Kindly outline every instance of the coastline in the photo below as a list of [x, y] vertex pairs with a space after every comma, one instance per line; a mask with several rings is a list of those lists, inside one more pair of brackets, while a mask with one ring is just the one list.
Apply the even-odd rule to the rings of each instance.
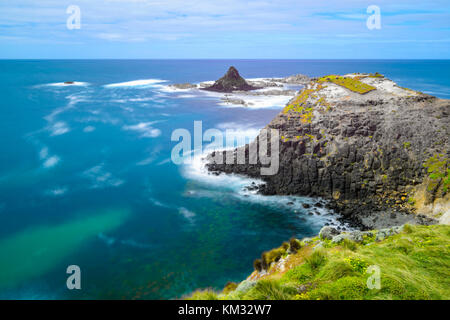
[[[400, 87], [381, 74], [350, 74], [343, 76], [326, 76], [311, 82], [292, 99], [268, 127], [282, 130], [281, 171], [287, 174], [292, 183], [294, 171], [308, 181], [308, 185], [286, 183], [283, 176], [269, 177], [259, 176], [259, 169], [263, 164], [245, 165], [215, 164], [213, 154], [208, 157], [208, 171], [217, 174], [240, 174], [250, 177], [263, 179], [265, 183], [253, 188], [263, 195], [301, 195], [321, 197], [329, 201], [326, 207], [342, 215], [341, 220], [362, 231], [343, 232], [329, 227], [323, 228], [317, 238], [299, 240], [293, 239], [276, 249], [262, 253], [262, 260], [255, 260], [255, 271], [244, 281], [239, 284], [228, 284], [219, 298], [250, 298], [244, 294], [250, 292], [271, 274], [285, 274], [291, 267], [286, 266], [290, 256], [296, 254], [296, 248], [310, 247], [314, 252], [348, 243], [355, 248], [360, 244], [366, 245], [384, 243], [387, 238], [418, 230], [409, 224], [428, 226], [444, 224], [439, 230], [447, 230], [445, 224], [449, 224], [450, 204], [448, 168], [449, 144], [448, 137], [450, 101], [436, 98], [410, 89]], [[321, 179], [333, 166], [345, 175], [337, 189], [320, 183]], [[398, 113], [407, 118], [410, 128], [405, 130], [403, 125], [393, 125], [385, 116], [389, 112]], [[335, 129], [340, 124], [322, 125], [334, 121], [326, 115], [331, 111], [333, 117], [337, 117], [349, 125], [331, 135], [330, 128]], [[356, 188], [352, 178], [362, 181], [363, 171], [373, 170], [372, 182], [365, 180]], [[429, 118], [433, 125], [424, 128], [407, 113], [413, 113], [420, 118]], [[194, 292], [190, 298], [199, 299], [215, 293], [207, 290]], [[304, 286], [298, 293], [295, 298], [311, 298], [305, 293], [312, 289]], [[364, 109], [377, 116], [375, 122], [361, 114]], [[361, 172], [355, 176], [355, 169], [351, 175], [346, 174], [349, 166], [354, 166]], [[365, 149], [366, 142], [373, 140], [375, 135], [376, 143]], [[349, 106], [344, 117], [339, 111]], [[296, 136], [297, 132], [303, 133], [308, 139]], [[323, 236], [328, 231], [335, 236]], [[415, 135], [410, 132], [415, 129], [419, 133]], [[249, 145], [243, 147], [248, 154]], [[322, 139], [330, 134], [332, 139]], [[389, 116], [399, 120], [395, 114]], [[386, 146], [392, 147], [386, 153]], [[394, 178], [387, 176], [388, 171]], [[366, 140], [362, 144], [357, 140]], [[423, 141], [424, 137], [431, 141]]]

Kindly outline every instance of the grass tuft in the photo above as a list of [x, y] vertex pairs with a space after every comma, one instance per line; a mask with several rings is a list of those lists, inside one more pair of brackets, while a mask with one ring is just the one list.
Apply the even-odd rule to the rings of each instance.
[[315, 250], [310, 256], [305, 258], [306, 263], [312, 268], [310, 269], [316, 270], [318, 269], [325, 263], [326, 259], [326, 255], [325, 251], [321, 250]]
[[187, 299], [188, 300], [219, 300], [219, 298], [218, 293], [214, 291], [211, 289], [208, 289], [204, 290], [198, 290], [191, 294]]

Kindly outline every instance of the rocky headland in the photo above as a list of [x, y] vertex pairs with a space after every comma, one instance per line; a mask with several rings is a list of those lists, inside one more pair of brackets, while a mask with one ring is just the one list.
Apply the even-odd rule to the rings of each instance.
[[[439, 222], [450, 223], [449, 127], [450, 102], [402, 87], [380, 74], [350, 74], [343, 76], [332, 75], [314, 79], [305, 86], [265, 128], [279, 130], [280, 140], [280, 168], [277, 174], [270, 176], [260, 176], [261, 164], [215, 164], [210, 154], [207, 169], [216, 173], [234, 173], [262, 179], [265, 183], [259, 187], [259, 192], [266, 195], [298, 195], [324, 198], [329, 200], [329, 208], [340, 214], [342, 219], [363, 230], [383, 228], [406, 223], [430, 224]], [[248, 156], [249, 145], [243, 147]]]

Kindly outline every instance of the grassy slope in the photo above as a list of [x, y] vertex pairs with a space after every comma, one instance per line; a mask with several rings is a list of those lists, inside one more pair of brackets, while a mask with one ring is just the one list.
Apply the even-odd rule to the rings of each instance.
[[[450, 299], [450, 226], [443, 225], [429, 226], [411, 226], [407, 225], [401, 233], [377, 243], [372, 238], [360, 245], [347, 240], [337, 246], [327, 242], [322, 242], [323, 248], [312, 250], [320, 240], [316, 238], [312, 243], [304, 244], [301, 249], [287, 257], [284, 270], [279, 264], [272, 265], [267, 275], [258, 278], [255, 285], [246, 281], [236, 290], [233, 284], [228, 285], [221, 294], [210, 290], [196, 291], [188, 298], [201, 300], [208, 299], [315, 299]], [[369, 290], [366, 284], [370, 274], [366, 272], [370, 265], [379, 265], [381, 273], [381, 288]], [[251, 277], [257, 276], [256, 271]]]

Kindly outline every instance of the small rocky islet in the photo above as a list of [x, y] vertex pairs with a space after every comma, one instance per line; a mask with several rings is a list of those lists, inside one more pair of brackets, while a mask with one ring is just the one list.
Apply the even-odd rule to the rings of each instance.
[[[412, 299], [448, 299], [450, 293], [441, 280], [441, 269], [429, 270], [420, 262], [424, 259], [449, 266], [448, 253], [450, 214], [450, 169], [449, 128], [450, 101], [402, 87], [379, 73], [369, 74], [332, 75], [310, 79], [306, 85], [265, 128], [280, 130], [280, 170], [273, 176], [260, 175], [261, 164], [216, 164], [214, 152], [208, 156], [206, 166], [212, 174], [237, 174], [264, 180], [263, 185], [249, 187], [265, 195], [294, 195], [324, 198], [327, 208], [339, 214], [342, 221], [350, 224], [356, 230], [348, 231], [329, 226], [323, 227], [318, 237], [300, 240], [293, 238], [280, 247], [263, 253], [261, 259], [255, 260], [255, 271], [241, 284], [229, 283], [220, 294], [210, 290], [194, 292], [191, 299], [219, 298], [226, 299]], [[369, 265], [364, 259], [373, 260], [385, 269], [412, 274], [412, 279], [420, 279], [417, 283], [406, 277], [384, 277], [384, 290], [367, 291], [362, 273]], [[437, 289], [431, 290], [420, 285], [429, 281], [435, 283]], [[328, 274], [328, 268], [338, 268], [343, 274]], [[303, 204], [306, 209], [322, 206], [318, 205]], [[242, 147], [248, 157], [249, 145]]]
[[225, 75], [214, 83], [213, 85], [202, 89], [204, 90], [213, 91], [225, 93], [230, 93], [234, 91], [249, 91], [253, 90], [260, 89], [249, 84], [247, 82], [244, 78], [241, 77], [238, 71], [235, 67], [231, 66]]

